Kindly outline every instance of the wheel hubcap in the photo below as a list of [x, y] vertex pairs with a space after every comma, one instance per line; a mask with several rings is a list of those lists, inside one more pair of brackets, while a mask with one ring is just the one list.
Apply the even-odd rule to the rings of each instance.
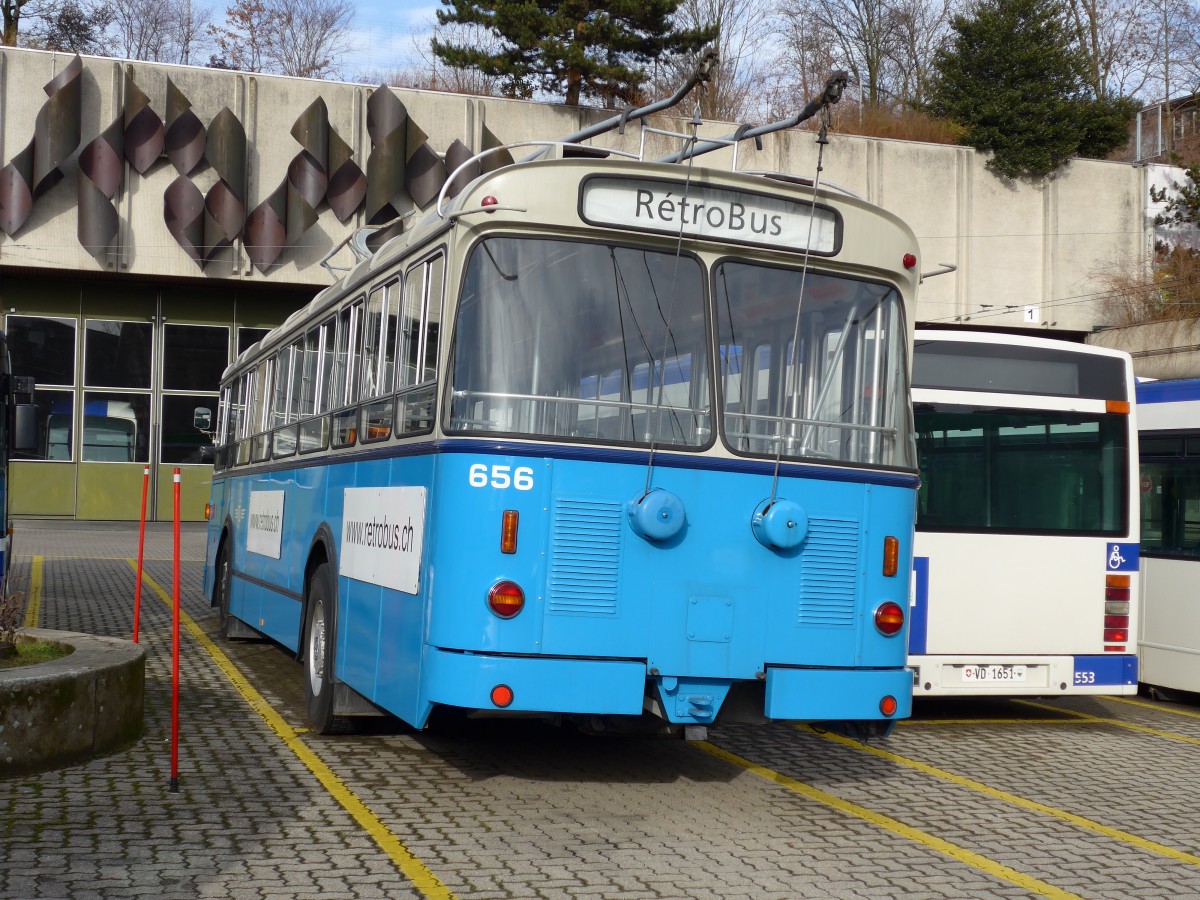
[[325, 620], [323, 604], [317, 603], [314, 610], [309, 634], [308, 647], [308, 664], [310, 683], [313, 695], [320, 695], [325, 675], [325, 643], [326, 639]]

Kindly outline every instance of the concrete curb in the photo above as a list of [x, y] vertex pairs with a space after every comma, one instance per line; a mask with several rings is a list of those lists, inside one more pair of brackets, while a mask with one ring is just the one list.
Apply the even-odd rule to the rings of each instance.
[[29, 628], [18, 635], [18, 642], [48, 641], [74, 649], [68, 656], [49, 662], [0, 670], [0, 778], [51, 769], [116, 750], [133, 742], [142, 734], [145, 679], [145, 649], [128, 641], [78, 633]]

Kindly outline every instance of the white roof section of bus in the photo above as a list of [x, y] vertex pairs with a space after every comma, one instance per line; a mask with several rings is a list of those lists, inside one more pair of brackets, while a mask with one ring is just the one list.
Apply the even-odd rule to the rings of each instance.
[[[912, 387], [912, 397], [915, 402], [1022, 408], [1052, 411], [1097, 413], [1106, 413], [1106, 400], [1004, 393]], [[1053, 339], [1001, 333], [929, 329], [917, 329], [914, 336], [914, 353], [919, 352], [919, 343], [938, 341], [995, 345], [1012, 345], [1112, 358], [1123, 361], [1126, 367], [1126, 383], [1133, 386], [1132, 359], [1127, 352], [1113, 349]], [[1112, 397], [1111, 400], [1126, 400], [1126, 397]]]
[[[811, 187], [757, 173], [733, 172], [693, 164], [655, 163], [619, 158], [554, 158], [517, 162], [477, 177], [443, 208], [440, 217], [435, 208], [418, 215], [414, 224], [354, 267], [232, 362], [222, 375], [222, 381], [256, 350], [276, 346], [295, 323], [348, 295], [375, 272], [392, 264], [454, 222], [469, 233], [526, 227], [556, 234], [633, 234], [639, 240], [673, 246], [678, 238], [669, 234], [628, 232], [616, 227], [593, 226], [581, 221], [577, 203], [578, 187], [585, 175], [594, 174], [719, 187], [737, 191], [790, 196], [805, 203], [813, 197]], [[836, 206], [843, 215], [843, 245], [836, 256], [809, 256], [810, 265], [839, 270], [839, 256], [877, 257], [876, 247], [890, 247], [897, 264], [878, 270], [881, 277], [897, 279], [905, 284], [905, 306], [911, 316], [919, 274], [919, 242], [910, 227], [899, 217], [861, 198], [822, 188], [816, 200]], [[800, 263], [804, 253], [789, 253], [782, 259], [778, 251], [766, 246], [738, 246], [739, 255], [762, 258], [772, 256], [776, 262]], [[490, 194], [499, 197], [500, 206], [518, 208], [484, 213], [481, 199]], [[728, 245], [685, 236], [682, 243], [690, 249]], [[918, 257], [918, 264], [906, 273], [898, 264], [906, 252]], [[525, 209], [538, 209], [536, 216], [526, 217]], [[853, 221], [858, 210], [867, 214], [862, 220]]]
[[915, 330], [915, 340], [920, 341], [939, 341], [990, 344], [994, 345], [1003, 344], [1047, 349], [1130, 360], [1130, 356], [1127, 352], [1110, 348], [1051, 338], [1043, 338], [1019, 334], [922, 328]]

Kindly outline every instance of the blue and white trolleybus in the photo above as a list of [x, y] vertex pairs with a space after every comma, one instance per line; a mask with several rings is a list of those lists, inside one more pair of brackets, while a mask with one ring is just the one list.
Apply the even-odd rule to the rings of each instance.
[[642, 718], [694, 736], [716, 721], [781, 719], [849, 723], [876, 732], [910, 711], [905, 629], [917, 477], [909, 388], [912, 307], [919, 278], [914, 233], [897, 217], [852, 195], [786, 178], [703, 167], [688, 154], [660, 162], [562, 144], [478, 176], [453, 198], [447, 197], [234, 361], [221, 384], [205, 585], [228, 634], [266, 634], [302, 659], [311, 723], [325, 733], [343, 716], [386, 711], [419, 728], [439, 706], [492, 715], [538, 715], [598, 725]]

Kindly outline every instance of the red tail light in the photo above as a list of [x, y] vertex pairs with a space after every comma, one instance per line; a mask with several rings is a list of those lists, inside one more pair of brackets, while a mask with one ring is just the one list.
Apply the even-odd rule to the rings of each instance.
[[1103, 639], [1105, 643], [1104, 650], [1108, 652], [1125, 652], [1129, 636], [1129, 630], [1131, 587], [1131, 577], [1127, 574], [1106, 574]]
[[902, 630], [904, 623], [904, 610], [900, 605], [892, 601], [886, 601], [877, 608], [874, 614], [874, 622], [880, 633], [886, 636], [893, 636]]
[[898, 702], [894, 696], [888, 695], [880, 699], [879, 707], [881, 714], [887, 717], [891, 717], [896, 713], [898, 706]]
[[523, 590], [516, 583], [509, 581], [500, 581], [491, 588], [488, 595], [488, 605], [492, 612], [503, 619], [511, 618], [518, 614], [523, 608], [525, 600]]

